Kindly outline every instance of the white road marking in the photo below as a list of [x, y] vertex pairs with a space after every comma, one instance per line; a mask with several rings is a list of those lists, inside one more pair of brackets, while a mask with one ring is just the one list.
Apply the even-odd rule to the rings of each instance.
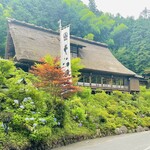
[[150, 146], [145, 149], [143, 150], [150, 150]]

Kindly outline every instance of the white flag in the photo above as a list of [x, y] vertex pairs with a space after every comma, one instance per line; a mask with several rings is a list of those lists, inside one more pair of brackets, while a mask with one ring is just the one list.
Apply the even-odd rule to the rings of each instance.
[[70, 26], [69, 26], [65, 28], [60, 30], [60, 40], [61, 56], [61, 66], [66, 73], [71, 76], [71, 67], [70, 52]]

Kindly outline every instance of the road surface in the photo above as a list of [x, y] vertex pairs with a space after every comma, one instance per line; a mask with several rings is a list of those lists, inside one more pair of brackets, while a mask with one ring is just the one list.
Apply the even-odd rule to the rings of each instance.
[[146, 132], [135, 133], [131, 134], [120, 135], [112, 136], [101, 138], [100, 138], [89, 140], [84, 141], [72, 144], [58, 148], [52, 149], [55, 150], [150, 150], [150, 131], [146, 131]]

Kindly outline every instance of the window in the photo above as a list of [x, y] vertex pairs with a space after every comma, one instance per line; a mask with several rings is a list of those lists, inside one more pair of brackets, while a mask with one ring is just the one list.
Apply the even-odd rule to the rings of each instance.
[[78, 57], [78, 45], [72, 44], [70, 45], [71, 53], [71, 57], [74, 58]]
[[96, 83], [96, 76], [92, 74], [91, 77], [91, 83]]
[[74, 58], [78, 57], [79, 50], [83, 47], [85, 46], [83, 46], [71, 43], [70, 46], [71, 53], [71, 57]]
[[101, 76], [97, 76], [97, 83], [100, 84], [101, 84], [101, 79], [102, 81]]
[[89, 73], [84, 73], [83, 78], [83, 82], [87, 83], [91, 82], [89, 80]]
[[111, 85], [111, 78], [109, 77], [103, 77], [103, 84], [107, 84]]

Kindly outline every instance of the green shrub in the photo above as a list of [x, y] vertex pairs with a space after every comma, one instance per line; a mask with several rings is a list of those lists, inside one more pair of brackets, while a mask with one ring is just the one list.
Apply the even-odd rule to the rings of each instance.
[[52, 133], [52, 132], [51, 128], [50, 128], [46, 126], [40, 126], [35, 130], [33, 130], [35, 131], [31, 133], [29, 137], [30, 139], [37, 142], [46, 140], [46, 139], [51, 137]]
[[19, 150], [27, 149], [31, 145], [29, 139], [21, 133], [17, 132], [10, 132], [9, 135], [6, 136], [3, 132], [0, 132], [0, 143], [1, 141], [0, 145], [0, 149], [3, 150], [5, 150], [10, 149], [8, 150], [12, 149]]
[[141, 125], [144, 127], [149, 127], [150, 129], [150, 117], [145, 117], [141, 119]]
[[[82, 90], [75, 95], [66, 100], [62, 100], [57, 97], [55, 99], [50, 95], [40, 89], [34, 88], [33, 81], [38, 80], [34, 76], [29, 73], [24, 72], [15, 68], [12, 62], [0, 60], [0, 64], [6, 64], [0, 67], [0, 135], [0, 139], [5, 145], [18, 150], [30, 148], [32, 142], [37, 145], [42, 142], [50, 144], [53, 141], [67, 138], [68, 137], [87, 137], [92, 136], [96, 133], [96, 129], [100, 129], [100, 132], [104, 135], [106, 135], [114, 133], [115, 129], [125, 125], [129, 129], [134, 129], [138, 127], [136, 126], [150, 127], [150, 90], [143, 87], [141, 87], [141, 93], [132, 95], [128, 93], [122, 93], [118, 91], [114, 91], [111, 95], [108, 95], [103, 91], [94, 95], [91, 94], [91, 89], [82, 87]], [[7, 123], [8, 129], [4, 128], [6, 122], [5, 118], [9, 118], [9, 122]], [[2, 145], [0, 145], [0, 149], [3, 149]], [[7, 131], [9, 136], [6, 135]]]
[[77, 95], [82, 98], [86, 98], [86, 99], [90, 98], [92, 90], [90, 89], [92, 88], [82, 87], [81, 86], [81, 90], [80, 93], [79, 91]]

